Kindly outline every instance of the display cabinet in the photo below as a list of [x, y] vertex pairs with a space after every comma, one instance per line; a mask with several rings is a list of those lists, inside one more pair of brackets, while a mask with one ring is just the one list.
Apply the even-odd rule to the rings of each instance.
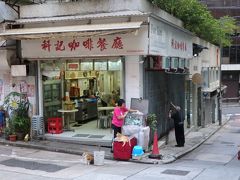
[[44, 116], [45, 118], [54, 117], [61, 117], [61, 113], [57, 112], [59, 111], [57, 110], [62, 108], [61, 97], [61, 80], [47, 80], [43, 82], [43, 100], [44, 112]]

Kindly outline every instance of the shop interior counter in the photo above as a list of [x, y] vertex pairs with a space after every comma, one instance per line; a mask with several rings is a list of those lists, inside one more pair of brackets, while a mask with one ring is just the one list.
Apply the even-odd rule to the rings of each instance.
[[97, 102], [96, 100], [86, 100], [82, 102], [80, 102], [78, 103], [78, 107], [76, 107], [78, 110], [79, 111], [75, 113], [75, 118], [76, 122], [81, 123], [83, 121], [89, 120], [95, 118], [97, 118], [98, 117]]

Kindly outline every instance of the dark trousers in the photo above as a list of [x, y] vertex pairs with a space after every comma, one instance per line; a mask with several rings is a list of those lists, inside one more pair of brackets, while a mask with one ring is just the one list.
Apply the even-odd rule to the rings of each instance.
[[121, 133], [121, 127], [118, 127], [113, 124], [112, 123], [112, 128], [114, 131], [114, 138], [116, 138], [117, 133]]
[[175, 125], [175, 136], [177, 144], [177, 145], [182, 146], [184, 146], [185, 141], [184, 130], [184, 125], [182, 124], [180, 125]]

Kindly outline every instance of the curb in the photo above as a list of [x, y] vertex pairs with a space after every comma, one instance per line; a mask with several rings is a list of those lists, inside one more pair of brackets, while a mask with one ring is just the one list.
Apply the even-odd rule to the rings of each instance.
[[[171, 160], [161, 160], [151, 159], [147, 158], [146, 160], [137, 160], [131, 159], [127, 162], [139, 163], [144, 164], [168, 164], [173, 162], [180, 158], [189, 153], [197, 148], [207, 140], [214, 134], [220, 130], [230, 119], [230, 117], [228, 117], [226, 121], [224, 121], [222, 125], [217, 128], [217, 129], [210, 133], [209, 134], [208, 136], [203, 139], [197, 144], [196, 144], [190, 148], [173, 156], [171, 154]], [[17, 147], [32, 148], [32, 149], [45, 150], [55, 152], [66, 153], [78, 155], [82, 155], [83, 152], [64, 148], [55, 147], [33, 144], [24, 142], [20, 142], [16, 141], [16, 142], [7, 141], [4, 139], [0, 139], [0, 144], [5, 145], [9, 145]], [[114, 157], [107, 154], [105, 155], [105, 159], [110, 160], [116, 160], [113, 158]], [[144, 156], [147, 157], [147, 156], [148, 155]]]

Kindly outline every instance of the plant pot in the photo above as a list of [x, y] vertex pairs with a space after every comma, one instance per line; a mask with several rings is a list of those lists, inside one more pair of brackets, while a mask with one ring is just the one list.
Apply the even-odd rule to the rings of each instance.
[[17, 140], [23, 140], [24, 139], [24, 135], [26, 135], [22, 132], [16, 132]]
[[9, 140], [9, 134], [4, 134], [4, 136], [5, 140]]
[[15, 134], [13, 135], [9, 135], [9, 140], [12, 141], [16, 141], [17, 140], [17, 136]]

